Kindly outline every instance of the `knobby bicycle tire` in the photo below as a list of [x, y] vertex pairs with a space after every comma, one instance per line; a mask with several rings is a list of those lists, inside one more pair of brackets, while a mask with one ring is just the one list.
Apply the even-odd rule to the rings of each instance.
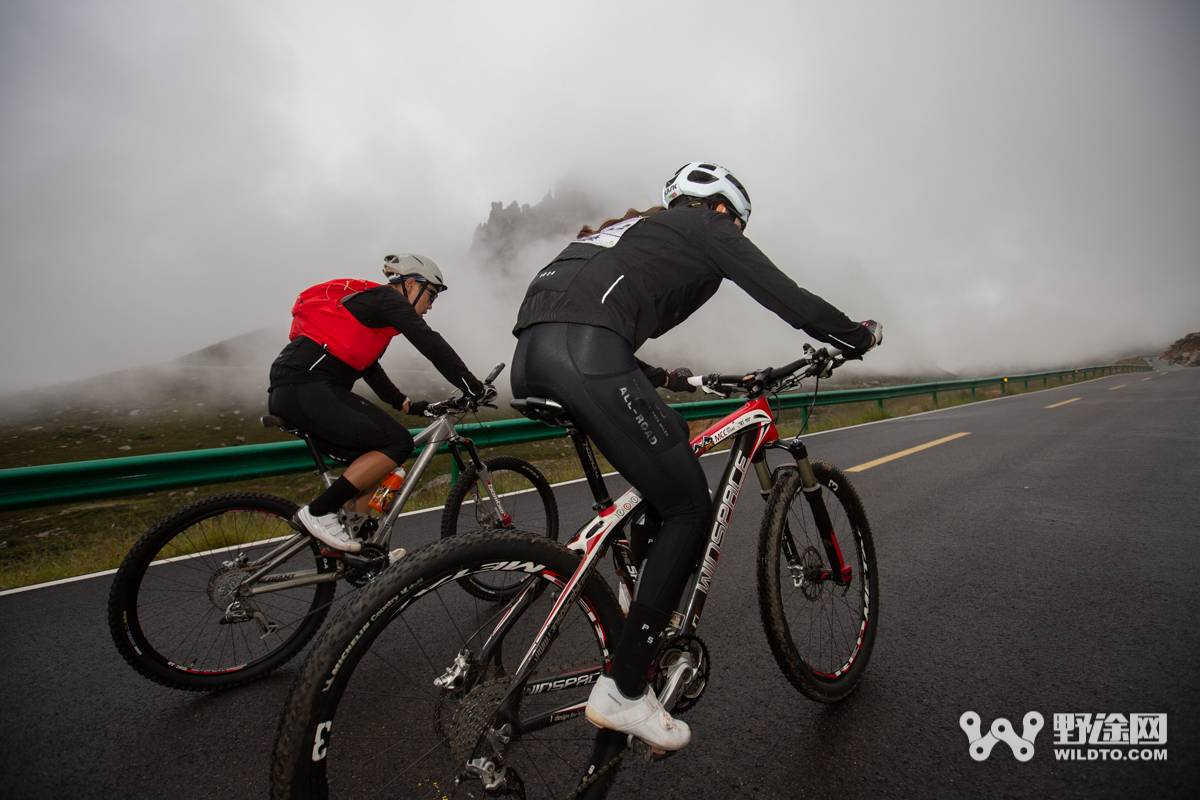
[[[251, 570], [236, 563], [240, 555], [252, 560], [268, 552], [280, 538], [295, 534], [288, 522], [298, 506], [287, 500], [266, 494], [237, 492], [207, 497], [175, 511], [155, 524], [130, 550], [117, 572], [109, 594], [108, 619], [111, 635], [122, 656], [140, 674], [162, 685], [189, 690], [227, 689], [262, 677], [285, 663], [315, 635], [328, 611], [336, 589], [333, 582], [305, 585], [243, 599], [248, 619], [232, 623], [223, 621], [238, 585]], [[277, 574], [314, 569], [323, 574], [336, 568], [330, 560], [319, 556], [314, 542], [276, 568]], [[264, 625], [276, 627], [274, 632], [264, 632]]]
[[[483, 459], [495, 489], [500, 494], [508, 520], [499, 519], [486, 492], [478, 483], [476, 470], [469, 463], [449, 493], [442, 519], [441, 538], [486, 530], [517, 530], [558, 540], [558, 511], [553, 489], [539, 470], [527, 461], [510, 455], [496, 455]], [[500, 586], [486, 577], [462, 578], [463, 588], [481, 599], [493, 601], [506, 600], [520, 590], [518, 586]]]
[[[843, 472], [824, 460], [811, 461], [845, 563], [853, 569], [849, 585], [812, 578], [830, 566], [803, 492], [799, 471], [789, 466], [776, 471], [774, 487], [768, 499], [760, 533], [757, 573], [760, 610], [766, 636], [778, 665], [790, 682], [804, 695], [819, 702], [834, 702], [853, 692], [867, 667], [877, 630], [879, 614], [878, 571], [870, 527], [858, 495]], [[785, 550], [785, 539], [789, 535], [795, 544], [792, 557]]]
[[[493, 798], [478, 780], [455, 781], [468, 757], [486, 752], [488, 721], [522, 657], [545, 621], [561, 586], [578, 566], [580, 555], [542, 537], [517, 532], [497, 531], [456, 536], [425, 547], [392, 566], [336, 614], [317, 639], [294, 681], [279, 726], [271, 767], [271, 795], [275, 800], [362, 796], [418, 798]], [[610, 586], [594, 575], [533, 671], [520, 700], [522, 721], [541, 715], [552, 724], [537, 732], [515, 735], [505, 763], [520, 778], [528, 800], [561, 800], [579, 785], [598, 735], [582, 714], [582, 705], [610, 657], [624, 620]], [[482, 643], [516, 603], [488, 603], [466, 592], [457, 579], [477, 571], [510, 572], [513, 581], [543, 580], [532, 604], [507, 616], [511, 626], [491, 660], [460, 669], [457, 686], [435, 686], [459, 655], [479, 656]], [[615, 769], [584, 796], [601, 798], [616, 773]], [[549, 711], [578, 708], [556, 724]]]

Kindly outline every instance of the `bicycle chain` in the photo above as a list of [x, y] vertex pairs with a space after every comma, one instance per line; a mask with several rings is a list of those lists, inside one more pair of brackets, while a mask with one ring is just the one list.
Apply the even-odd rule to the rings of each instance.
[[615, 768], [632, 749], [632, 745], [627, 744], [625, 748], [621, 751], [610, 761], [592, 775], [584, 779], [576, 790], [567, 796], [564, 800], [575, 800], [585, 791], [611, 769]]
[[[377, 573], [364, 583], [359, 584], [352, 581], [346, 576], [346, 568], [344, 564], [340, 566], [343, 571], [340, 582], [344, 582], [348, 585], [353, 587], [349, 593], [335, 594], [334, 598], [328, 602], [311, 610], [292, 622], [291, 627], [299, 626], [305, 619], [330, 608], [335, 602], [352, 597], [363, 588], [371, 583], [379, 573]], [[379, 546], [367, 544], [363, 548], [370, 547], [375, 548], [385, 555], [385, 551]], [[336, 560], [336, 558], [325, 556], [318, 557]]]
[[[453, 715], [453, 728], [447, 737], [452, 756], [456, 762], [466, 762], [476, 747], [483, 732], [479, 725], [490, 721], [494, 712], [494, 705], [502, 699], [510, 681], [509, 676], [502, 676], [479, 684], [469, 692]], [[628, 744], [614, 758], [582, 782], [565, 800], [573, 800], [620, 762], [632, 749], [632, 745]], [[587, 659], [531, 674], [526, 680], [533, 681], [540, 677], [558, 674], [595, 663], [594, 659]]]

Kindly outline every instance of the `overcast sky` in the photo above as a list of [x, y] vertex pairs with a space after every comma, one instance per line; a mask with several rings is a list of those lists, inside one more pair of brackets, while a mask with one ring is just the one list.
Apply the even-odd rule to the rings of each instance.
[[[291, 302], [303, 287], [334, 277], [378, 278], [383, 254], [413, 250], [439, 260], [452, 288], [428, 318], [480, 373], [512, 353], [511, 326], [524, 285], [497, 287], [467, 257], [472, 235], [494, 201], [534, 203], [561, 180], [593, 193], [615, 212], [656, 203], [664, 180], [686, 160], [712, 160], [733, 170], [755, 202], [749, 235], [786, 273], [855, 317], [883, 320], [888, 342], [870, 359], [884, 370], [936, 366], [958, 372], [1067, 365], [1138, 347], [1149, 353], [1200, 327], [1200, 4], [1192, 2], [658, 2], [224, 2], [8, 0], [0, 5], [0, 271], [0, 394], [167, 359], [266, 325], [286, 326]], [[804, 338], [726, 285], [715, 301], [650, 349], [653, 356], [743, 369], [786, 359]], [[528, 277], [561, 242], [531, 249]]]

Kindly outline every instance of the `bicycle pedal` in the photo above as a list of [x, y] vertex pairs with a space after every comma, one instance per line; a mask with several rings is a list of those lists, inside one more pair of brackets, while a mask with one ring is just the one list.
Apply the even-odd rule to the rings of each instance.
[[664, 751], [656, 749], [642, 740], [631, 737], [633, 753], [639, 758], [647, 763], [651, 764], [658, 763], [674, 755], [680, 751]]

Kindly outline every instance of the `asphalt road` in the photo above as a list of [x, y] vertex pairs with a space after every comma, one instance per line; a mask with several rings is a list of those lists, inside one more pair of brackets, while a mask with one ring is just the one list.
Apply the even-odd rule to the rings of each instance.
[[[871, 665], [857, 693], [836, 706], [821, 706], [796, 693], [777, 670], [760, 627], [754, 588], [754, 556], [762, 501], [747, 490], [738, 505], [700, 630], [713, 658], [712, 680], [703, 699], [688, 715], [694, 742], [676, 757], [655, 766], [634, 763], [623, 769], [614, 798], [1200, 797], [1200, 639], [1194, 631], [1200, 592], [1200, 370], [1173, 369], [1163, 373], [1125, 375], [807, 437], [810, 453], [847, 468], [957, 434], [963, 437], [852, 474], [874, 529], [881, 574], [881, 623]], [[257, 684], [211, 695], [176, 692], [147, 682], [121, 661], [108, 636], [104, 610], [111, 577], [97, 578], [0, 596], [0, 671], [6, 690], [0, 737], [0, 794], [7, 798], [236, 798], [266, 795], [268, 761], [279, 711], [299, 659]], [[1055, 759], [1055, 714], [1167, 714], [1166, 761], [1100, 761], [1099, 751], [1132, 749], [1091, 744], [1097, 761]], [[1031, 760], [1020, 763], [1002, 741], [982, 763], [971, 759], [959, 717], [977, 711], [984, 729], [1003, 716], [1019, 730], [1026, 712], [1039, 711], [1045, 720]], [[587, 487], [575, 483], [558, 489], [564, 528], [572, 529], [590, 515]], [[436, 513], [412, 516], [402, 544], [410, 547], [435, 537]], [[724, 465], [720, 455], [704, 459], [712, 481]]]

